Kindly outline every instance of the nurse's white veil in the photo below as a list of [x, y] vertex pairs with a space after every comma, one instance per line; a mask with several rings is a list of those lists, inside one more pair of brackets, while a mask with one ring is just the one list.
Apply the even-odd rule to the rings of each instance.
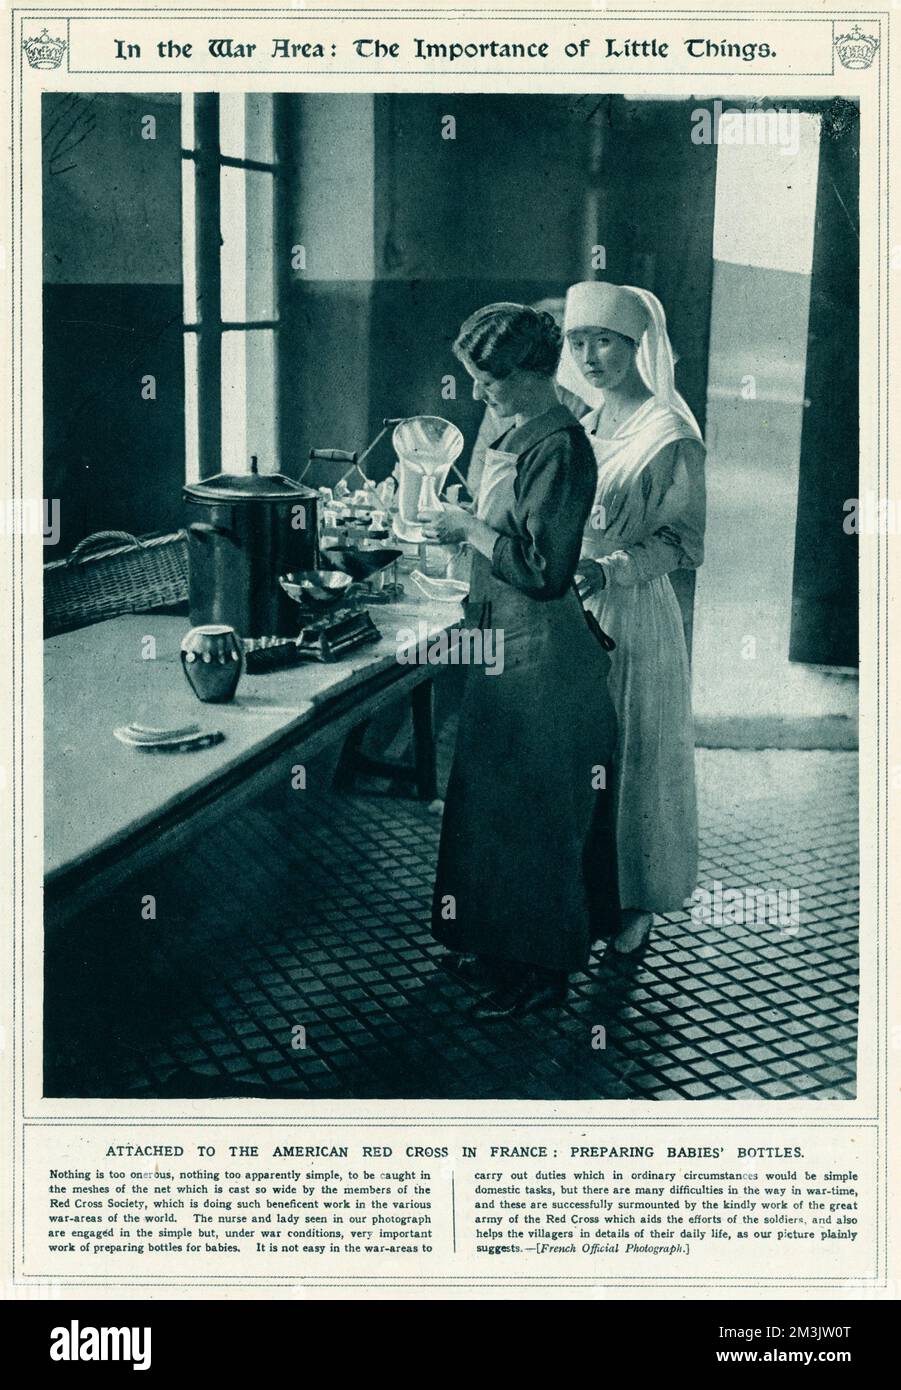
[[639, 343], [636, 362], [640, 375], [653, 394], [682, 418], [697, 439], [702, 439], [701, 431], [691, 409], [676, 388], [674, 376], [674, 358], [662, 304], [652, 292], [639, 287], [621, 286], [639, 299], [647, 314], [647, 323]]

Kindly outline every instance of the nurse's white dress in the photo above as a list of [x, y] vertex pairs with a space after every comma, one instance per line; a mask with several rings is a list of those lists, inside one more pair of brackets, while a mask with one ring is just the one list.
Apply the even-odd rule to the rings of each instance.
[[678, 909], [696, 888], [698, 831], [689, 664], [679, 606], [668, 575], [678, 568], [695, 568], [702, 562], [705, 515], [704, 445], [682, 415], [658, 397], [650, 397], [608, 440], [597, 436], [599, 410], [582, 418], [599, 463], [595, 506], [585, 532], [582, 555], [602, 564], [607, 587], [585, 599], [585, 605], [615, 642], [608, 685], [619, 722], [614, 795], [621, 908], [661, 913]]

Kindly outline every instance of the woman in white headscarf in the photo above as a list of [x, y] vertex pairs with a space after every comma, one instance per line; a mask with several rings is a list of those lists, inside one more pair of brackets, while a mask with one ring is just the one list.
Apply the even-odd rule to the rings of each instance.
[[697, 886], [697, 815], [689, 664], [680, 611], [668, 574], [702, 564], [705, 517], [704, 445], [695, 417], [675, 387], [672, 352], [661, 302], [647, 290], [594, 281], [575, 285], [568, 291], [564, 323], [567, 350], [589, 386], [603, 392], [603, 404], [581, 419], [597, 457], [598, 481], [595, 502], [584, 536], [579, 587], [586, 607], [615, 642], [608, 682], [619, 724], [614, 793], [622, 929], [611, 945], [623, 956], [639, 951], [647, 941], [655, 914], [679, 909]]

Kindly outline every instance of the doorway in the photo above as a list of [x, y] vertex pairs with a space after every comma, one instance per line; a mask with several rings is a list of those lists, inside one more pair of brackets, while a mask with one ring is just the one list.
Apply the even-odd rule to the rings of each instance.
[[708, 502], [706, 558], [698, 575], [693, 658], [695, 711], [700, 720], [756, 721], [761, 730], [795, 717], [856, 716], [856, 686], [789, 660], [804, 415], [809, 403], [805, 394], [822, 123], [819, 112], [794, 110], [774, 111], [735, 111], [724, 102], [720, 109], [713, 253], [710, 359], [707, 402]]

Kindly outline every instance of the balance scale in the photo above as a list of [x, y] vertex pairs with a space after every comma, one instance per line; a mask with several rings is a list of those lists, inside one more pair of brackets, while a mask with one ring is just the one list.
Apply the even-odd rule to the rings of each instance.
[[358, 647], [380, 640], [381, 634], [364, 605], [389, 603], [396, 596], [397, 582], [382, 591], [373, 591], [370, 581], [395, 565], [401, 551], [380, 549], [367, 550], [338, 546], [322, 551], [323, 559], [332, 562], [332, 568], [279, 576], [279, 585], [298, 606], [300, 630], [296, 637], [267, 637], [245, 640], [246, 665], [250, 672], [259, 673], [304, 661], [334, 662]]

